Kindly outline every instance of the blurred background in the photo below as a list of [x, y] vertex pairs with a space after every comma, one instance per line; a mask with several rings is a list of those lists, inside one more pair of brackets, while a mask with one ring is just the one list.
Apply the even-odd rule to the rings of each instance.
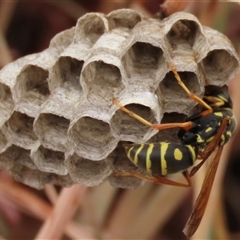
[[[82, 186], [74, 186], [68, 189], [63, 189], [53, 186], [46, 186], [44, 190], [38, 191], [16, 182], [2, 169], [0, 173], [0, 239], [40, 239], [44, 235], [51, 239], [186, 239], [182, 230], [191, 212], [193, 200], [199, 191], [204, 177], [204, 168], [194, 179], [194, 188], [188, 189], [146, 183], [135, 190], [115, 189], [106, 182], [97, 187], [89, 188]], [[232, 1], [199, 1], [129, 0], [89, 0], [47, 1], [25, 1], [0, 1], [0, 68], [20, 57], [41, 51], [47, 48], [51, 39], [58, 33], [75, 25], [78, 18], [88, 12], [99, 12], [108, 13], [113, 10], [123, 8], [131, 8], [149, 17], [154, 17], [160, 10], [163, 17], [177, 11], [187, 11], [197, 16], [202, 24], [213, 28], [227, 35], [235, 47], [236, 51], [240, 54], [240, 4]], [[208, 208], [194, 239], [240, 239], [240, 163], [239, 159], [240, 153], [240, 133], [239, 128], [234, 138], [224, 149]], [[240, 74], [229, 82], [229, 91], [234, 103], [234, 111], [238, 120], [240, 119]]]

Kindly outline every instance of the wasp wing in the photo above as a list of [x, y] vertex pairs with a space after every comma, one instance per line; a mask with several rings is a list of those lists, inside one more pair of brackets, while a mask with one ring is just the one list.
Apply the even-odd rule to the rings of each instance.
[[198, 227], [201, 221], [205, 211], [209, 198], [214, 180], [218, 166], [222, 151], [223, 147], [220, 147], [218, 150], [214, 159], [208, 170], [207, 174], [204, 180], [202, 188], [193, 208], [193, 210], [189, 219], [183, 231], [185, 235], [189, 238], [194, 234]]
[[[219, 163], [223, 148], [221, 145], [218, 149], [216, 154], [212, 162], [209, 167], [204, 180], [201, 190], [193, 208], [193, 210], [187, 223], [183, 231], [185, 235], [189, 238], [194, 234], [198, 227], [201, 221], [205, 211], [211, 191], [214, 180]], [[217, 147], [222, 135], [226, 128], [228, 121], [227, 119], [224, 119], [221, 124], [217, 133], [213, 140], [211, 145], [207, 150], [207, 152], [202, 161], [205, 162], [209, 156], [214, 150]]]

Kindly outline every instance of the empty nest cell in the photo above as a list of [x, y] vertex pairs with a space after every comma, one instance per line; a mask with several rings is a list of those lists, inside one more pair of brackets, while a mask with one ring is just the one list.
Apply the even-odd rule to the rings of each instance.
[[47, 98], [50, 94], [49, 88], [48, 85], [48, 71], [45, 70], [37, 66], [32, 65], [28, 65], [19, 75], [17, 78], [16, 84], [14, 88], [16, 93], [18, 96], [18, 100], [24, 100], [25, 103], [29, 103], [34, 105], [38, 108]]
[[[111, 120], [112, 125], [114, 130], [120, 137], [120, 139], [127, 141], [136, 141], [141, 142], [146, 134], [150, 131], [151, 131], [150, 127], [145, 125], [137, 120], [126, 113], [119, 109], [118, 109], [113, 116]], [[151, 123], [156, 123], [156, 120], [152, 111], [149, 107], [139, 104], [128, 104], [124, 106], [129, 110], [135, 113], [145, 119]]]
[[39, 148], [31, 154], [31, 156], [38, 169], [41, 171], [50, 173], [54, 173], [58, 175], [66, 175], [68, 172], [64, 164], [65, 157], [63, 152], [58, 151], [54, 151], [43, 147], [44, 146], [39, 146]]
[[82, 116], [69, 130], [69, 139], [73, 146], [76, 153], [80, 156], [88, 159], [95, 160], [101, 160], [107, 156], [112, 150], [108, 148], [113, 148], [117, 143], [112, 134], [110, 126], [107, 122], [87, 116]]
[[70, 121], [70, 120], [65, 118], [65, 117], [49, 113], [41, 113], [34, 123], [34, 131], [38, 137], [43, 146], [59, 151], [66, 151], [69, 147], [68, 143], [67, 132], [69, 127]]
[[1, 111], [0, 120], [0, 127], [2, 126], [5, 121], [9, 118], [14, 107], [14, 105], [10, 88], [7, 86], [1, 83], [0, 84], [0, 113]]
[[214, 50], [210, 51], [207, 55], [202, 61], [205, 71], [206, 82], [207, 84], [218, 85], [223, 85], [226, 81], [230, 77], [232, 73], [239, 65], [238, 61], [235, 57], [225, 50], [220, 49], [218, 50]]
[[81, 91], [80, 80], [80, 76], [82, 69], [83, 64], [84, 62], [74, 58], [66, 56], [63, 56], [59, 58], [59, 59], [56, 63], [53, 69], [54, 74], [51, 78], [51, 88], [62, 87], [69, 88], [73, 89], [77, 91]]
[[111, 174], [111, 169], [109, 164], [104, 160], [98, 161], [94, 161], [83, 158], [74, 153], [73, 155], [68, 157], [65, 162], [66, 165], [69, 171], [69, 173], [74, 182], [83, 184], [88, 186], [92, 186], [99, 185], [105, 178]]
[[29, 92], [35, 93], [40, 95], [43, 96], [47, 96], [50, 94], [48, 86], [48, 81], [47, 83], [48, 77], [48, 72], [45, 70], [39, 67], [33, 65], [29, 65], [19, 74], [17, 82], [21, 83], [24, 87], [25, 92], [21, 95], [24, 96]]
[[34, 118], [30, 117], [27, 115], [23, 113], [16, 111], [13, 112], [13, 113], [5, 125], [6, 125], [8, 131], [11, 135], [13, 143], [19, 146], [24, 148], [31, 149], [32, 145], [36, 142], [37, 138], [33, 130], [33, 126]]
[[130, 9], [121, 9], [112, 12], [107, 15], [107, 17], [109, 24], [109, 28], [110, 30], [114, 28], [124, 28], [133, 29], [137, 23], [141, 21], [141, 15], [140, 15], [136, 12]]
[[[173, 73], [172, 72], [168, 72], [160, 84], [160, 95], [159, 97], [163, 103], [165, 113], [166, 112], [177, 112], [181, 113], [188, 114], [189, 110], [197, 103], [190, 99], [186, 92], [184, 91], [178, 83]], [[199, 96], [201, 95], [201, 89], [200, 84], [198, 78], [196, 74], [192, 72], [185, 71], [183, 72], [178, 72], [179, 76], [180, 74], [181, 79], [190, 91], [195, 94]]]
[[53, 173], [49, 173], [51, 174], [48, 174], [48, 178], [47, 179], [48, 183], [56, 185], [65, 187], [69, 187], [73, 185], [74, 183], [69, 174], [65, 175], [58, 175]]
[[31, 169], [25, 166], [16, 164], [10, 171], [11, 174], [15, 180], [23, 183], [34, 188], [38, 189], [42, 189], [44, 186], [44, 185], [48, 183], [47, 180], [47, 173], [42, 172], [36, 169]]
[[71, 186], [73, 183], [69, 175], [64, 176], [60, 176], [53, 173], [49, 173], [43, 172], [37, 169], [31, 169], [25, 166], [17, 164], [10, 171], [11, 174], [16, 180], [21, 182], [27, 185], [37, 189], [41, 189], [43, 188], [45, 184], [54, 184], [66, 187]]
[[136, 78], [146, 78], [146, 77], [155, 79], [156, 70], [157, 70], [159, 66], [161, 61], [163, 62], [163, 50], [158, 47], [151, 45], [153, 44], [142, 42], [135, 42], [130, 48], [122, 58], [122, 62], [128, 75], [128, 77], [133, 77], [131, 76], [137, 75]]
[[102, 61], [93, 61], [88, 64], [84, 69], [82, 73], [82, 76], [81, 81], [87, 89], [87, 93], [88, 99], [93, 101], [93, 102], [98, 104], [102, 104], [102, 101], [109, 103], [115, 95], [116, 95], [122, 90], [124, 86], [123, 86], [121, 74], [119, 68], [111, 64], [108, 64]]
[[[186, 50], [191, 50], [195, 43], [195, 41], [199, 35], [200, 33], [200, 31], [198, 23], [194, 21], [185, 19], [186, 20], [179, 20], [173, 24], [173, 25], [170, 30], [167, 34], [166, 36], [168, 41], [173, 49], [180, 48], [178, 47], [185, 44]], [[189, 48], [187, 48], [187, 45], [189, 45]]]
[[6, 169], [10, 169], [15, 165], [20, 165], [28, 167], [30, 169], [36, 169], [36, 167], [30, 157], [30, 150], [27, 150], [23, 148], [17, 146], [13, 144], [4, 152], [0, 154], [1, 167], [3, 164]]
[[105, 26], [107, 22], [102, 19], [104, 19], [102, 15], [100, 14], [93, 13], [89, 13], [79, 19], [76, 28], [75, 35], [75, 39], [74, 41], [79, 43], [85, 45], [85, 47], [90, 49], [104, 33], [106, 30], [106, 26]]
[[135, 177], [124, 177], [112, 175], [108, 177], [108, 180], [111, 185], [112, 186], [116, 188], [133, 189], [134, 189], [141, 186], [143, 183], [144, 182], [140, 179]]

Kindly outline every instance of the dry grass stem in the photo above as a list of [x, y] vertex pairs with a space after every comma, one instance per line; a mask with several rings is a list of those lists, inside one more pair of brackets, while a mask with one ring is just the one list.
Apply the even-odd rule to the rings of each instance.
[[69, 16], [76, 20], [81, 16], [87, 13], [88, 11], [84, 7], [77, 3], [71, 0], [67, 0], [69, 1], [60, 1], [62, 2], [56, 1], [49, 1], [49, 5], [50, 4], [54, 6], [64, 12]]
[[10, 50], [3, 34], [0, 28], [0, 56], [1, 54], [0, 63], [0, 68], [9, 63], [13, 61], [13, 58], [10, 52]]
[[111, 12], [113, 10], [124, 8], [128, 8], [129, 6], [130, 1], [128, 0], [120, 0], [122, 1], [115, 0], [111, 0], [113, 1], [109, 1], [108, 0], [107, 5], [105, 1], [100, 1], [100, 3], [98, 7], [100, 12], [107, 13]]
[[132, 9], [133, 9], [138, 12], [143, 14], [144, 16], [148, 17], [152, 17], [153, 14], [147, 10], [147, 9], [142, 6], [142, 4], [141, 4], [137, 1], [131, 1], [130, 6], [128, 6]]
[[92, 240], [96, 240], [93, 236], [95, 232], [95, 229], [92, 228], [92, 225], [91, 227], [87, 226], [79, 225], [79, 224], [75, 222], [72, 222], [67, 225], [66, 233], [67, 235], [68, 236], [73, 239], [83, 239]]
[[2, 1], [0, 4], [0, 28], [3, 33], [5, 33], [8, 28], [10, 22], [12, 17], [18, 1], [17, 0], [15, 1]]
[[50, 214], [51, 210], [51, 206], [40, 198], [34, 194], [30, 191], [16, 183], [8, 181], [0, 181], [0, 190], [1, 194], [11, 201], [15, 203], [17, 205], [21, 206], [21, 208], [26, 209], [38, 218], [40, 219], [44, 219]]
[[183, 11], [186, 7], [188, 7], [189, 3], [190, 5], [192, 1], [191, 0], [187, 1], [179, 1], [165, 0], [163, 4], [160, 5], [160, 9], [165, 12], [168, 16], [174, 13], [179, 11]]
[[138, 188], [133, 190], [125, 191], [121, 197], [120, 198], [116, 207], [112, 213], [111, 218], [109, 221], [108, 231], [111, 236], [117, 238], [126, 237], [126, 232], [129, 226], [133, 224], [133, 223], [136, 219], [136, 216], [139, 210], [140, 209], [144, 206], [145, 198], [146, 197], [153, 186], [151, 183], [147, 183], [142, 186]]
[[[6, 181], [0, 181], [0, 188], [1, 202], [9, 205], [9, 207], [17, 209], [22, 212], [29, 215], [30, 214], [34, 216], [39, 219], [44, 220], [51, 214], [52, 210], [52, 206], [46, 202], [26, 188], [21, 186], [17, 183], [12, 182], [4, 180]], [[86, 229], [79, 225], [73, 222], [69, 222], [66, 227], [65, 231], [67, 235], [73, 238], [78, 238], [78, 236], [84, 236], [88, 239], [92, 239], [92, 234], [90, 230], [86, 228]]]
[[[166, 185], [162, 185], [157, 187], [147, 182], [144, 186], [135, 190], [126, 192], [123, 197], [120, 201], [112, 216], [113, 217], [109, 220], [110, 224], [108, 230], [112, 238], [134, 239], [132, 238], [150, 239], [156, 232], [162, 228], [168, 219], [176, 209], [179, 206], [189, 190], [189, 188], [185, 188], [177, 187], [173, 188]], [[171, 177], [172, 180], [177, 181], [183, 181], [181, 174], [178, 174]], [[160, 213], [156, 210], [161, 208]]]
[[219, 239], [230, 240], [230, 236], [229, 235], [226, 223], [226, 219], [225, 214], [221, 193], [220, 193], [218, 198], [216, 199], [215, 206], [215, 213], [213, 219], [214, 237], [214, 239]]
[[73, 216], [79, 205], [82, 201], [86, 191], [86, 187], [76, 184], [69, 188], [63, 188], [56, 203], [52, 212], [49, 216], [45, 222], [37, 235], [36, 239], [60, 239], [68, 222], [70, 221]]
[[[152, 201], [145, 201], [144, 207], [138, 213], [135, 220], [130, 228], [128, 228], [129, 232], [129, 235], [133, 234], [134, 232], [139, 234], [140, 237], [144, 239], [148, 239], [152, 238], [155, 233], [161, 229], [162, 229], [165, 224], [169, 219], [177, 208], [182, 202], [189, 190], [189, 188], [175, 187], [170, 187], [166, 185], [162, 185], [160, 188], [156, 188], [156, 192], [152, 197]], [[180, 173], [171, 177], [170, 179], [176, 181], [182, 181], [182, 177]], [[161, 212], [158, 211], [161, 206]]]
[[46, 185], [45, 185], [44, 189], [45, 193], [47, 196], [49, 200], [52, 204], [55, 204], [58, 198], [58, 195], [56, 190], [54, 186], [49, 184], [48, 184]]
[[99, 229], [95, 230], [97, 231], [101, 231], [101, 227], [102, 228], [107, 216], [109, 209], [109, 208], [114, 200], [115, 197], [118, 190], [110, 185], [109, 182], [106, 181], [96, 188], [93, 188], [89, 195], [87, 199], [87, 201], [91, 202], [91, 208], [93, 209], [94, 213], [95, 221]]
[[0, 235], [0, 239], [2, 240], [5, 240], [5, 238]]

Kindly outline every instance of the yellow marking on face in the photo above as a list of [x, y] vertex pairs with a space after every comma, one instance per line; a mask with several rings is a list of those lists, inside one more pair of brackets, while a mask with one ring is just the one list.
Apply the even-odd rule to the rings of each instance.
[[183, 155], [179, 148], [176, 148], [174, 151], [174, 156], [175, 160], [182, 160], [183, 156]]
[[161, 160], [161, 169], [162, 169], [161, 171], [162, 175], [166, 175], [167, 173], [167, 163], [165, 157], [166, 152], [168, 148], [169, 143], [168, 145], [168, 143], [164, 143], [160, 145], [161, 147], [160, 146]]
[[144, 146], [144, 144], [141, 144], [137, 150], [134, 156], [134, 157], [133, 161], [135, 165], [138, 165], [138, 154], [140, 153]]
[[147, 150], [146, 163], [146, 168], [147, 172], [151, 174], [152, 170], [151, 172], [151, 165], [152, 165], [150, 157], [154, 146], [155, 145], [151, 143], [150, 145], [149, 143], [149, 146]]
[[208, 127], [205, 131], [205, 133], [210, 132], [212, 129], [212, 127]]
[[227, 102], [227, 101], [223, 96], [219, 95], [217, 97], [209, 96], [205, 96], [204, 98], [211, 102], [216, 104], [218, 106], [223, 106], [224, 105], [224, 101]]
[[204, 139], [199, 135], [197, 135], [197, 142], [199, 143], [203, 143], [204, 141]]
[[224, 101], [224, 102], [228, 102], [228, 101], [224, 96], [220, 95], [218, 95], [218, 98]]
[[214, 115], [219, 117], [223, 117], [223, 113], [221, 112], [215, 112]]

